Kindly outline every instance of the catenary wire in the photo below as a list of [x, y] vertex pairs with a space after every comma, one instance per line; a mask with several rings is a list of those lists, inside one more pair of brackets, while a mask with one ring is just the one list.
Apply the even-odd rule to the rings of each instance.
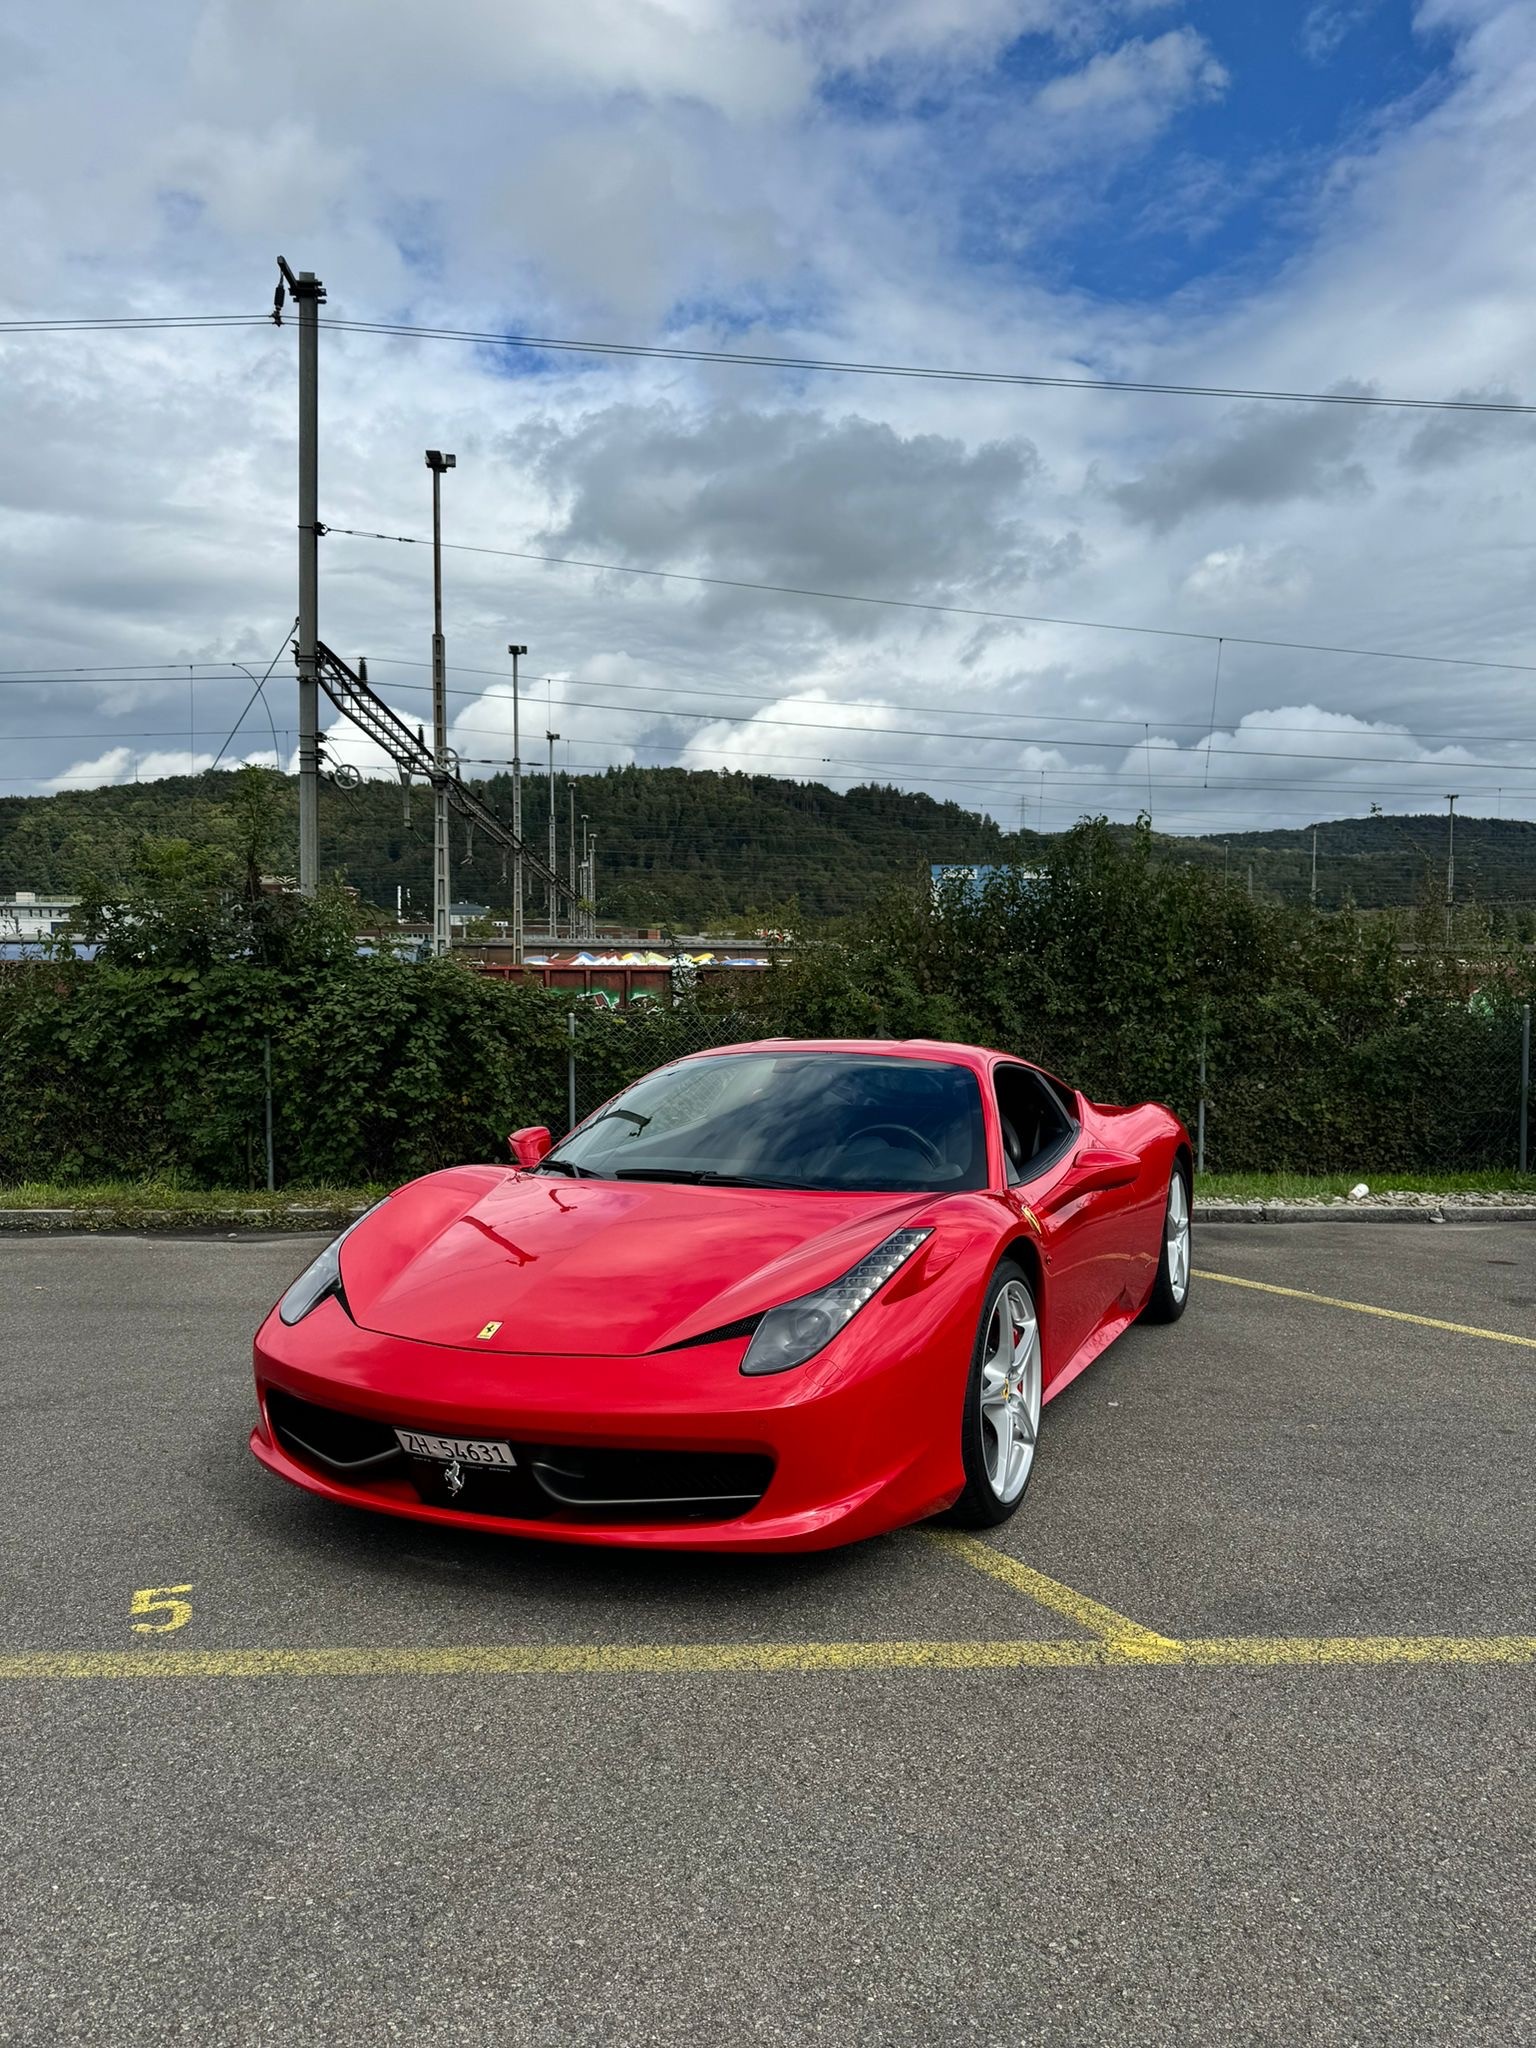
[[0, 320], [0, 335], [67, 332], [122, 331], [259, 326], [272, 324], [270, 313], [184, 315], [180, 316], [112, 316], [69, 318]]
[[972, 370], [905, 364], [812, 358], [762, 351], [733, 351], [434, 327], [398, 322], [365, 321], [325, 315], [321, 324], [333, 330], [406, 338], [435, 339], [527, 350], [779, 369], [792, 371], [877, 376], [914, 380], [1275, 402], [1521, 414], [1536, 413], [1536, 405], [1511, 400], [1409, 397], [1346, 391], [1324, 392], [1138, 380], [1032, 372]]
[[[1147, 720], [1025, 710], [994, 710], [968, 705], [962, 714], [951, 707], [929, 703], [838, 697], [828, 701], [827, 709], [864, 709], [1077, 726], [1109, 727], [1140, 731]], [[652, 694], [719, 697], [727, 700], [758, 703], [795, 693], [766, 688], [744, 691], [713, 684], [644, 683], [608, 677], [599, 682], [567, 674], [525, 680], [551, 680], [562, 687], [599, 688]], [[1439, 740], [1455, 745], [1503, 744], [1536, 747], [1536, 735], [1435, 732], [1401, 726], [1392, 721], [1361, 720], [1361, 724], [1384, 723], [1392, 727], [1391, 736], [1417, 740]], [[1212, 729], [1205, 720], [1162, 718], [1154, 721], [1160, 734], [1181, 729], [1203, 734]], [[486, 676], [510, 688], [508, 671], [450, 663], [447, 674]], [[368, 654], [370, 665], [428, 669], [432, 664], [409, 658]], [[1262, 725], [1243, 722], [1242, 731], [1293, 735], [1315, 729], [1294, 725]], [[432, 686], [391, 681], [389, 689], [429, 694]], [[482, 690], [449, 688], [447, 695], [482, 700], [490, 694]], [[1033, 744], [1027, 737], [1000, 733], [991, 737]], [[663, 707], [636, 707], [659, 718], [668, 715]], [[1077, 745], [1071, 738], [1058, 737], [1051, 744]], [[730, 722], [731, 714], [721, 712], [721, 722]], [[798, 688], [819, 688], [818, 683]]]
[[[256, 684], [213, 762], [211, 766], [216, 769], [225, 752], [233, 743], [235, 736], [258, 696], [262, 696], [267, 682], [299, 622], [296, 617], [293, 626], [286, 630], [263, 675]], [[274, 757], [277, 753], [275, 725], [272, 733]], [[268, 705], [269, 723], [271, 716]]]
[[[428, 326], [412, 323], [351, 319], [332, 314], [321, 319], [332, 330], [398, 338], [433, 339], [534, 351], [777, 369], [805, 373], [853, 375], [985, 385], [1255, 401], [1521, 415], [1536, 413], [1536, 406], [1511, 399], [1405, 396], [1346, 390], [1316, 391], [1022, 371], [1001, 371], [800, 356], [767, 351], [726, 350]], [[270, 312], [221, 314], [68, 316], [0, 320], [0, 334], [24, 334], [271, 325]]]
[[[1398, 660], [1437, 665], [1536, 673], [1536, 665], [1470, 657], [1447, 656], [1404, 650], [1384, 650], [1252, 636], [1015, 612], [705, 575], [463, 543], [442, 542], [443, 550], [717, 587], [1023, 624], [1058, 626], [1193, 641], [1213, 646], [1220, 639], [1229, 644], [1358, 658]], [[327, 533], [408, 545], [432, 546], [431, 538], [327, 526]]]
[[[1416, 761], [1364, 753], [1334, 753], [1313, 749], [1299, 750], [1219, 747], [1175, 751], [1177, 758], [1202, 761], [1209, 755], [1253, 761], [1295, 761], [1390, 767], [1407, 773], [1419, 769], [1442, 776], [1449, 771], [1536, 775], [1536, 763], [1528, 765], [1467, 759]], [[1033, 745], [1014, 736], [974, 731], [940, 731], [932, 728], [889, 725], [871, 727], [835, 721], [767, 717], [750, 713], [726, 719], [716, 712], [675, 709], [664, 715], [708, 724], [778, 728], [834, 733], [873, 733], [881, 737], [910, 737], [939, 742]], [[159, 739], [179, 736], [179, 729], [118, 728], [80, 733], [1, 734], [0, 743], [30, 741], [81, 742], [97, 739]], [[1131, 745], [1122, 740], [1061, 740], [1063, 746], [1166, 758], [1170, 750]], [[595, 709], [633, 713], [634, 706], [591, 698], [565, 698], [566, 707], [577, 710]], [[506, 737], [504, 728], [455, 723], [457, 732]], [[1039, 772], [1025, 767], [1019, 773]]]
[[[969, 705], [963, 714], [945, 705], [854, 697], [830, 699], [827, 709], [894, 710], [939, 716], [962, 716], [1007, 722], [1141, 730], [1146, 720], [1030, 710], [995, 710]], [[192, 664], [166, 662], [142, 665], [166, 672], [149, 675], [127, 672], [128, 664], [114, 664], [115, 673], [70, 669], [0, 672], [0, 687], [23, 687], [57, 676], [81, 676], [91, 683], [144, 685], [186, 682], [188, 669], [244, 669], [237, 662]], [[526, 682], [552, 681], [562, 687], [597, 688], [654, 695], [678, 694], [759, 703], [784, 695], [766, 687], [744, 691], [716, 683], [662, 684], [607, 677], [598, 683], [579, 676], [557, 674], [551, 677], [527, 675]], [[1504, 745], [1536, 747], [1536, 735], [1431, 730], [1366, 718], [1361, 723], [1390, 725], [1393, 737], [1458, 745]], [[510, 688], [509, 671], [451, 662], [446, 674], [483, 677]], [[1156, 720], [1159, 732], [1189, 731], [1204, 734], [1211, 729], [1204, 719], [1167, 717]], [[371, 653], [366, 657], [371, 665], [430, 669], [429, 661]], [[1243, 722], [1244, 733], [1294, 734], [1314, 728]], [[198, 674], [199, 687], [239, 682], [236, 674]], [[490, 694], [481, 689], [448, 687], [447, 696], [479, 701]], [[430, 694], [430, 685], [396, 681], [387, 686], [393, 690]], [[1029, 737], [999, 733], [992, 737], [1031, 745]], [[644, 664], [690, 672], [681, 665], [654, 662], [646, 655]], [[1050, 743], [1072, 746], [1073, 739], [1057, 736]], [[664, 718], [665, 708], [657, 706], [653, 715]], [[720, 712], [721, 722], [729, 722], [731, 714]]]

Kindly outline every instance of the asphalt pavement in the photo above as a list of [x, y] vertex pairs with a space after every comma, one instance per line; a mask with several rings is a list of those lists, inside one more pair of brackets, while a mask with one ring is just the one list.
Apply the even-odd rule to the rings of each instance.
[[[1020, 1515], [989, 1538], [1003, 1575], [918, 1531], [803, 1560], [639, 1557], [468, 1536], [334, 1509], [282, 1485], [248, 1456], [250, 1330], [312, 1247], [263, 1239], [18, 1238], [0, 1242], [0, 1654], [109, 1653], [94, 1675], [0, 1678], [0, 2040], [22, 2042], [640, 2044], [849, 2042], [889, 2044], [1528, 2044], [1536, 2037], [1533, 1665], [1517, 1647], [1536, 1633], [1531, 1427], [1536, 1341], [1536, 1225], [1210, 1225], [1196, 1239], [1197, 1291], [1181, 1325], [1131, 1331], [1046, 1411], [1036, 1478]], [[1009, 1560], [1174, 1642], [1255, 1641], [1235, 1668], [1150, 1661], [1008, 1668], [879, 1668], [880, 1646], [1097, 1640], [1006, 1573]], [[110, 1653], [372, 1648], [429, 1652], [473, 1645], [593, 1646], [593, 1669], [331, 1675], [302, 1664], [267, 1676], [112, 1675]], [[803, 1644], [851, 1645], [845, 1669], [625, 1668], [635, 1647]], [[1348, 1643], [1389, 1645], [1382, 1663], [1349, 1661]]]

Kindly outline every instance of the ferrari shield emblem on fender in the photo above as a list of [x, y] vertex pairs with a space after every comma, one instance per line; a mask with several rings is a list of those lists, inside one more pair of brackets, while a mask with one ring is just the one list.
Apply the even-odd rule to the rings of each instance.
[[477, 1334], [477, 1341], [486, 1341], [493, 1337], [503, 1325], [500, 1321], [489, 1321]]
[[445, 1469], [444, 1478], [446, 1487], [451, 1497], [457, 1497], [464, 1487], [465, 1481], [460, 1461], [455, 1457]]
[[1041, 1234], [1041, 1226], [1038, 1218], [1031, 1208], [1026, 1205], [1021, 1205], [1021, 1214], [1023, 1219], [1037, 1234]]

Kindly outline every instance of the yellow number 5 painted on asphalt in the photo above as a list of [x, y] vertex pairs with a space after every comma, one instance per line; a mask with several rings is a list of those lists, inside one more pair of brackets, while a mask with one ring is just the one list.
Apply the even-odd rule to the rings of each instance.
[[138, 1589], [132, 1593], [130, 1612], [136, 1615], [165, 1614], [168, 1619], [135, 1621], [131, 1625], [136, 1632], [167, 1632], [181, 1628], [192, 1618], [191, 1602], [173, 1596], [190, 1593], [192, 1586], [187, 1584], [169, 1587]]

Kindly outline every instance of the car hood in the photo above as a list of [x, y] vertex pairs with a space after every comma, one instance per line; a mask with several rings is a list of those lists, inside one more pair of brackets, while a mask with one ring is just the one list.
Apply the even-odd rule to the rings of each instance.
[[740, 1189], [665, 1183], [590, 1181], [488, 1168], [461, 1168], [435, 1174], [399, 1190], [353, 1230], [340, 1249], [348, 1311], [362, 1328], [407, 1339], [522, 1354], [635, 1355], [682, 1343], [749, 1317], [834, 1279], [909, 1218], [933, 1204], [933, 1196]]

